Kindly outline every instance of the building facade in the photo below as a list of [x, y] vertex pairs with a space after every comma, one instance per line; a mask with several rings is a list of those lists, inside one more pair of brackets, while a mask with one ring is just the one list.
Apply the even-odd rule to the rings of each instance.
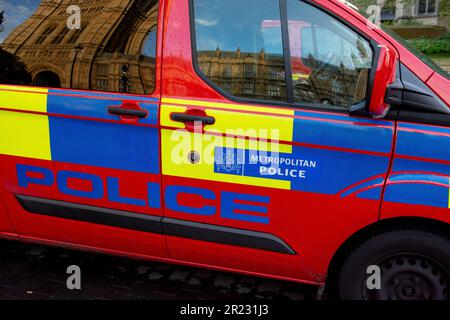
[[264, 99], [269, 96], [272, 100], [284, 101], [286, 97], [284, 57], [281, 55], [267, 55], [263, 50], [259, 53], [248, 53], [242, 52], [239, 48], [235, 51], [222, 51], [218, 48], [214, 51], [202, 51], [198, 53], [198, 65], [204, 75], [218, 86], [227, 92], [233, 95], [246, 98], [259, 99]]
[[386, 0], [381, 13], [381, 21], [391, 21], [395, 20], [404, 22], [410, 20], [423, 24], [432, 25], [442, 25], [448, 27], [448, 20], [439, 15], [440, 3], [446, 0]]

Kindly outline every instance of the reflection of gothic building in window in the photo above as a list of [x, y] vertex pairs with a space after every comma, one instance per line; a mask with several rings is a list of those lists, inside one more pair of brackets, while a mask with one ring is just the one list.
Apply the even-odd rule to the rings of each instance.
[[[34, 84], [72, 88], [135, 93], [140, 94], [153, 92], [155, 84], [155, 61], [154, 50], [147, 50], [146, 40], [155, 40], [154, 47], [156, 43], [155, 36], [157, 21], [157, 0], [131, 0], [127, 1], [115, 0], [106, 1], [100, 0], [89, 0], [81, 1], [65, 0], [53, 1], [43, 0], [34, 14], [12, 32], [1, 45], [3, 49], [19, 57], [26, 65], [32, 75]], [[66, 11], [70, 5], [78, 5], [81, 9], [81, 30], [69, 30], [65, 24], [69, 15]], [[150, 56], [143, 51], [152, 51]]]
[[[258, 54], [250, 53], [244, 53], [239, 50], [235, 51], [223, 51], [217, 49], [213, 51], [198, 51], [198, 65], [203, 74], [216, 85], [234, 96], [262, 100], [286, 101], [287, 97], [284, 59], [282, 55], [270, 55], [262, 51]], [[366, 95], [368, 68], [347, 68], [342, 65], [329, 65], [311, 58], [293, 62], [301, 65], [310, 71], [297, 72], [293, 77], [294, 96], [295, 102], [333, 104], [344, 107], [348, 107], [363, 100]], [[311, 69], [304, 64], [305, 62]]]
[[262, 51], [258, 54], [250, 53], [243, 53], [238, 49], [235, 51], [222, 51], [219, 48], [215, 51], [202, 51], [198, 53], [198, 63], [199, 67], [205, 76], [230, 94], [241, 97], [266, 100], [269, 95], [272, 100], [277, 100], [286, 101], [286, 96], [284, 60], [283, 55], [269, 55]]

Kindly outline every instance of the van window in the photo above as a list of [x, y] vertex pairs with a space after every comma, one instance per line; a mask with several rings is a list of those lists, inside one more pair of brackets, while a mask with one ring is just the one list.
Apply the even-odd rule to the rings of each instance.
[[[286, 101], [285, 68], [281, 30], [279, 26], [280, 16], [280, 10], [278, 1], [270, 0], [194, 0], [197, 63], [201, 73], [223, 90], [234, 96], [253, 99], [264, 100]], [[278, 28], [266, 28], [272, 24], [278, 22]]]
[[[326, 104], [346, 109], [366, 99], [369, 75], [372, 64], [373, 55], [369, 42], [337, 20], [320, 10], [304, 2], [297, 0], [287, 0], [288, 8], [288, 25], [291, 42], [291, 61], [293, 76], [294, 102], [301, 103]], [[292, 45], [293, 38], [299, 42], [298, 48]]]
[[[126, 1], [119, 7], [115, 1], [50, 1], [6, 0], [0, 2], [1, 24], [0, 31], [0, 83], [66, 88], [138, 94], [150, 94], [155, 90], [158, 0], [136, 0]], [[68, 28], [68, 22], [77, 22], [72, 24], [73, 28]]]
[[[259, 100], [271, 100], [316, 106], [328, 105], [345, 109], [365, 99], [373, 56], [369, 42], [329, 15], [313, 6], [299, 0], [228, 0], [193, 0], [197, 62], [200, 72], [221, 89], [235, 96]], [[283, 43], [280, 2], [287, 2], [287, 26], [289, 43]], [[289, 55], [286, 60], [290, 61], [290, 68], [286, 68], [284, 57]], [[288, 79], [293, 85], [289, 93]], [[282, 50], [289, 45], [289, 50]]]

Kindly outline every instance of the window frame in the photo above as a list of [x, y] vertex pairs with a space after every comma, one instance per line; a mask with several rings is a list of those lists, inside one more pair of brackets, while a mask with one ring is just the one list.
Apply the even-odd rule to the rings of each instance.
[[[416, 3], [416, 8], [415, 13], [419, 18], [424, 17], [432, 17], [438, 15], [439, 3], [439, 1], [435, 0], [425, 0], [425, 12], [421, 13], [420, 12], [420, 0], [417, 0]], [[429, 8], [431, 2], [434, 2], [435, 6], [435, 10], [432, 12], [428, 12]]]
[[372, 89], [375, 78], [379, 60], [380, 49], [379, 45], [376, 41], [353, 25], [335, 13], [311, 0], [297, 0], [312, 6], [338, 21], [368, 42], [369, 45], [372, 50], [372, 66], [369, 75], [368, 83], [366, 91], [366, 99], [354, 105], [347, 109], [340, 107], [315, 103], [297, 102], [293, 101], [294, 92], [293, 87], [290, 48], [288, 28], [287, 5], [287, 0], [279, 0], [281, 27], [282, 35], [283, 53], [285, 64], [286, 101], [254, 99], [236, 96], [226, 91], [206, 76], [199, 67], [197, 49], [197, 37], [195, 27], [195, 17], [194, 0], [188, 0], [189, 10], [189, 24], [191, 45], [192, 65], [197, 75], [212, 88], [226, 98], [233, 102], [262, 105], [266, 105], [322, 111], [331, 111], [339, 113], [349, 114], [356, 111], [362, 114], [366, 113], [362, 110], [367, 110], [370, 104]]

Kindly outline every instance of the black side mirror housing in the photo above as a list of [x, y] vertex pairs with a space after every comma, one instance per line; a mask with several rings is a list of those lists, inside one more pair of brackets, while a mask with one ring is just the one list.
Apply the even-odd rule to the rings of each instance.
[[402, 110], [419, 111], [424, 111], [432, 113], [450, 114], [450, 110], [447, 106], [432, 90], [407, 68], [403, 64], [399, 63], [398, 70], [398, 74], [394, 83], [390, 84], [387, 88], [385, 98], [385, 102], [392, 106]]

